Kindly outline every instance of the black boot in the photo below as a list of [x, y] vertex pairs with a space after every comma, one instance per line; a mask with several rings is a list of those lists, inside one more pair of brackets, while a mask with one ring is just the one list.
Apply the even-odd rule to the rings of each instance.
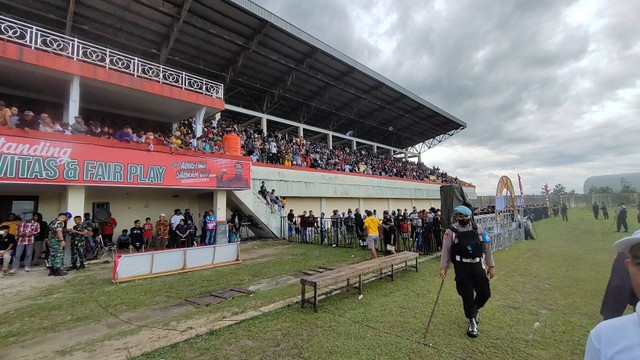
[[75, 263], [73, 265], [66, 268], [65, 271], [75, 270], [79, 269], [78, 268]]
[[48, 276], [51, 276], [55, 274], [54, 269], [53, 267], [46, 267], [50, 270]]
[[475, 338], [478, 336], [478, 332], [477, 325], [475, 318], [472, 318], [468, 319], [468, 326], [467, 335], [470, 337]]
[[60, 268], [55, 268], [54, 271], [54, 276], [63, 276], [67, 275], [67, 272], [61, 270], [63, 269]]
[[79, 266], [78, 266], [76, 270], [81, 270], [86, 268], [84, 262], [81, 262]]

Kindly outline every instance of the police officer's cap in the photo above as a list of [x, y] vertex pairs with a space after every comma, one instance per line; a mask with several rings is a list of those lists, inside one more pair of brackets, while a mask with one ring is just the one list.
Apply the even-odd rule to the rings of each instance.
[[471, 210], [467, 207], [463, 205], [459, 205], [454, 208], [454, 215], [458, 215], [459, 214], [465, 216], [471, 216], [472, 214]]

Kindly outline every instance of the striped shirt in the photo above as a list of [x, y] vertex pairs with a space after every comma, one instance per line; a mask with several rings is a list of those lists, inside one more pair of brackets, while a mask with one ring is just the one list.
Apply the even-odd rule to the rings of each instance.
[[26, 245], [34, 243], [34, 236], [40, 232], [40, 226], [38, 222], [34, 221], [22, 222], [18, 225], [18, 245]]

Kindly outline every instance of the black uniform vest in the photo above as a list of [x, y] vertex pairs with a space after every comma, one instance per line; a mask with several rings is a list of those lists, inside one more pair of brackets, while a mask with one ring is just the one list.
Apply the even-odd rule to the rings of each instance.
[[482, 257], [483, 253], [483, 244], [479, 237], [477, 225], [474, 221], [471, 229], [466, 231], [461, 231], [451, 226], [449, 227], [455, 234], [457, 241], [452, 244], [452, 250], [451, 254], [453, 260], [456, 256], [460, 256], [461, 258], [470, 259]]

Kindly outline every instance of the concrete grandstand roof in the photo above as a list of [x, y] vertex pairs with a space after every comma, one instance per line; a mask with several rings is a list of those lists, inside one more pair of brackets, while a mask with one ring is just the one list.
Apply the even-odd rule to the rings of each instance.
[[[340, 133], [355, 132], [354, 137], [398, 148], [408, 148], [421, 143], [430, 148], [467, 127], [464, 122], [359, 63], [248, 0], [70, 0], [33, 0], [22, 2], [6, 2], [1, 11], [5, 15], [115, 49], [146, 59], [181, 69], [225, 84], [225, 102], [236, 106]], [[269, 124], [270, 128], [286, 127], [278, 124]], [[233, 118], [235, 113], [225, 112], [225, 116]]]

